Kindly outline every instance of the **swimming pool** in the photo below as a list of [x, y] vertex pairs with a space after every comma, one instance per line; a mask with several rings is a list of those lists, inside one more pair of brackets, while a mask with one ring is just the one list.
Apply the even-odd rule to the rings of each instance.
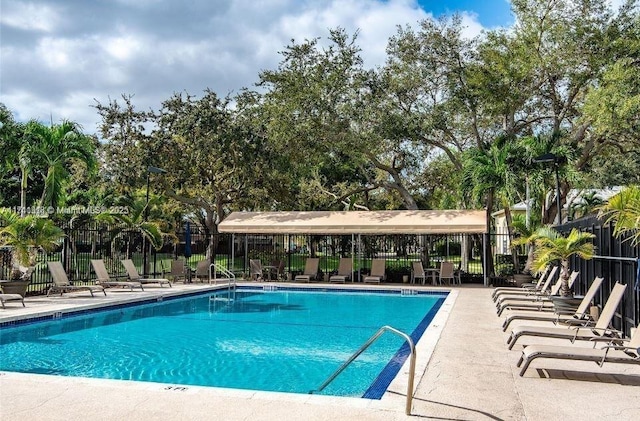
[[[76, 316], [3, 329], [0, 333], [0, 370], [33, 373], [158, 382], [185, 385], [198, 385], [260, 390], [305, 393], [315, 389], [375, 332], [385, 324], [409, 333], [416, 343], [444, 300], [444, 294], [425, 294], [403, 295], [396, 292], [317, 291], [280, 288], [276, 291], [238, 288], [234, 294], [220, 292]], [[407, 352], [400, 339], [392, 335], [385, 335], [360, 357], [322, 393], [333, 395], [379, 398], [406, 358]]]

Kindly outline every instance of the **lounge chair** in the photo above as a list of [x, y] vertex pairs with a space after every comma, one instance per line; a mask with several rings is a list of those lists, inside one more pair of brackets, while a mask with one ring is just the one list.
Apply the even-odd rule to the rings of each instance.
[[514, 290], [502, 290], [494, 293], [492, 299], [493, 297], [494, 302], [500, 301], [501, 297], [507, 296], [522, 295], [528, 295], [543, 292], [548, 289], [559, 267], [554, 266], [542, 276], [540, 278], [536, 285], [532, 287], [524, 287], [518, 288]]
[[386, 261], [383, 259], [373, 259], [372, 261], [370, 274], [363, 277], [363, 282], [368, 283], [379, 283], [385, 278], [386, 274]]
[[595, 278], [580, 304], [573, 313], [567, 313], [555, 311], [553, 313], [542, 311], [517, 311], [507, 315], [503, 323], [503, 331], [507, 330], [512, 321], [517, 320], [549, 321], [555, 323], [570, 321], [588, 321], [590, 318], [589, 312], [591, 303], [603, 281], [602, 277]]
[[530, 289], [523, 289], [519, 291], [505, 292], [499, 294], [494, 298], [494, 302], [496, 302], [496, 306], [499, 306], [499, 303], [505, 300], [510, 299], [514, 299], [523, 298], [528, 299], [527, 297], [547, 295], [548, 293], [558, 267], [554, 267], [548, 274], [546, 278], [540, 288]]
[[512, 286], [496, 287], [491, 295], [495, 302], [495, 300], [498, 295], [504, 293], [508, 293], [533, 289], [539, 290], [544, 282], [546, 281], [549, 272], [551, 268], [550, 264], [541, 272], [540, 276], [536, 282], [524, 283], [519, 286]]
[[140, 282], [142, 284], [159, 284], [162, 288], [162, 285], [167, 284], [171, 288], [171, 284], [169, 280], [164, 278], [142, 278], [139, 274], [135, 265], [131, 259], [126, 259], [121, 261], [126, 270], [130, 281], [136, 282]]
[[192, 278], [196, 281], [200, 280], [203, 282], [205, 280], [210, 283], [210, 273], [211, 259], [203, 259], [196, 264], [196, 268]]
[[640, 325], [638, 325], [630, 339], [626, 340], [610, 339], [609, 344], [599, 348], [591, 348], [575, 346], [537, 345], [526, 346], [516, 366], [521, 367], [519, 375], [523, 376], [532, 361], [538, 358], [561, 359], [575, 361], [590, 361], [595, 362], [601, 367], [606, 363], [636, 364], [640, 364]]
[[250, 279], [253, 281], [262, 281], [264, 280], [264, 276], [262, 264], [260, 259], [250, 259]]
[[317, 279], [317, 274], [319, 266], [319, 258], [307, 258], [305, 264], [305, 268], [303, 274], [295, 276], [295, 282], [309, 282]]
[[48, 289], [47, 296], [54, 292], [62, 294], [66, 292], [85, 291], [89, 291], [92, 297], [94, 296], [94, 292], [102, 292], [106, 297], [106, 292], [103, 286], [99, 285], [72, 285], [69, 280], [61, 261], [55, 261], [46, 263], [53, 279], [53, 285]]
[[16, 301], [20, 301], [21, 302], [23, 307], [26, 307], [24, 303], [24, 298], [22, 295], [18, 294], [8, 294], [0, 293], [0, 303], [2, 307], [2, 308], [6, 308], [5, 305], [6, 302]]
[[351, 280], [352, 274], [352, 258], [345, 258], [340, 258], [337, 274], [331, 275], [329, 279], [330, 282], [337, 282], [344, 283], [348, 280]]
[[[504, 300], [497, 303], [497, 310], [499, 317], [507, 309], [517, 309], [521, 310], [534, 309], [552, 311], [555, 307], [551, 297], [559, 294], [563, 283], [559, 279], [549, 292], [545, 291], [528, 296], [524, 295], [520, 296], [506, 296]], [[568, 281], [569, 286], [572, 287], [580, 272], [573, 271]]]
[[511, 350], [518, 339], [524, 336], [533, 336], [550, 338], [567, 339], [573, 342], [576, 340], [591, 340], [595, 338], [610, 337], [615, 335], [620, 336], [621, 333], [609, 327], [617, 307], [621, 300], [627, 285], [616, 283], [601, 313], [597, 323], [580, 326], [561, 327], [557, 326], [550, 327], [540, 326], [518, 326], [512, 330], [507, 342]]
[[414, 261], [416, 262], [412, 262], [411, 283], [413, 284], [420, 280], [421, 278], [423, 286], [426, 282], [426, 276], [423, 265], [421, 261]]
[[91, 260], [91, 264], [96, 275], [97, 276], [96, 283], [104, 287], [118, 287], [129, 288], [132, 292], [134, 288], [139, 288], [144, 291], [144, 289], [141, 283], [137, 281], [117, 281], [112, 279], [108, 272], [102, 259], [98, 259], [94, 260]]

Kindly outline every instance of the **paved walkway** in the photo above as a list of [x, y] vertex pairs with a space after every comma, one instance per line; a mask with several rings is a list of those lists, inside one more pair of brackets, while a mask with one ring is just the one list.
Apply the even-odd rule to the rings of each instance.
[[[4, 421], [15, 420], [61, 420], [78, 419], [109, 420], [399, 420], [419, 418], [445, 420], [625, 420], [640, 419], [640, 366], [610, 364], [600, 368], [595, 363], [542, 360], [535, 361], [524, 377], [519, 377], [516, 364], [522, 348], [520, 344], [508, 352], [505, 342], [507, 335], [501, 331], [501, 319], [496, 316], [490, 288], [476, 286], [455, 287], [455, 301], [449, 303], [449, 318], [438, 317], [429, 329], [443, 328], [439, 340], [433, 340], [433, 354], [418, 364], [423, 375], [416, 388], [411, 417], [404, 415], [404, 390], [398, 382], [391, 395], [382, 401], [195, 387], [179, 388], [161, 384], [74, 378], [2, 372], [0, 376], [0, 419]], [[95, 303], [95, 299], [82, 297], [78, 294], [71, 299], [58, 297], [29, 299], [27, 311], [17, 307], [0, 312], [0, 322], [25, 312], [51, 310], [60, 311], [70, 305], [79, 306]], [[128, 299], [131, 294], [110, 293], [108, 297], [100, 297], [99, 301]], [[207, 288], [189, 285], [173, 287], [171, 293], [176, 293], [184, 288]], [[166, 289], [144, 292], [150, 296], [170, 292]], [[546, 342], [536, 338], [522, 344]], [[569, 344], [561, 341], [546, 340], [547, 343]]]

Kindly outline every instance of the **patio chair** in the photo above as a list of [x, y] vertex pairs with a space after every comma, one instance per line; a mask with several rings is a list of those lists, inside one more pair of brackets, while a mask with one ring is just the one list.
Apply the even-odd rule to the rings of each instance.
[[385, 278], [386, 274], [386, 261], [383, 259], [373, 259], [372, 261], [370, 274], [365, 276], [363, 279], [363, 282], [368, 283], [380, 283]]
[[305, 264], [305, 268], [303, 274], [297, 275], [295, 277], [295, 282], [309, 282], [312, 280], [317, 280], [317, 276], [319, 265], [320, 258], [307, 258]]
[[523, 376], [532, 361], [538, 358], [559, 359], [574, 361], [588, 361], [595, 362], [601, 367], [606, 363], [635, 364], [640, 364], [640, 325], [638, 325], [631, 337], [627, 340], [623, 340], [608, 338], [603, 338], [603, 341], [607, 340], [608, 344], [600, 348], [591, 348], [576, 346], [534, 345], [527, 346], [522, 352], [522, 354], [516, 366], [521, 368], [519, 375]]
[[339, 263], [338, 269], [336, 274], [330, 276], [329, 281], [334, 282], [344, 283], [348, 280], [351, 280], [352, 274], [352, 258], [348, 257], [341, 257]]
[[22, 303], [23, 307], [26, 307], [24, 302], [24, 298], [22, 295], [18, 294], [8, 294], [0, 293], [0, 303], [3, 309], [6, 308], [5, 305], [6, 302], [16, 301], [20, 301]]
[[47, 295], [48, 296], [53, 292], [62, 294], [66, 292], [83, 291], [89, 291], [92, 297], [94, 296], [94, 292], [102, 292], [106, 297], [106, 292], [103, 286], [99, 285], [72, 285], [69, 280], [61, 261], [54, 261], [52, 262], [47, 262], [48, 268], [52, 276], [53, 284], [48, 290]]
[[597, 323], [580, 326], [559, 327], [531, 326], [518, 326], [513, 329], [507, 341], [511, 350], [519, 338], [525, 336], [533, 336], [550, 338], [567, 339], [573, 342], [576, 340], [590, 340], [598, 338], [617, 336], [621, 336], [620, 332], [609, 327], [617, 307], [621, 300], [627, 285], [616, 283], [602, 311]]
[[271, 280], [273, 275], [274, 280], [282, 280], [284, 279], [284, 275], [285, 263], [283, 260], [274, 260], [271, 265], [269, 269], [269, 280]]
[[129, 288], [132, 292], [135, 287], [144, 290], [144, 289], [141, 283], [136, 281], [117, 281], [111, 278], [108, 272], [102, 259], [92, 259], [91, 264], [96, 275], [97, 276], [96, 283], [104, 287], [118, 287]]
[[449, 285], [456, 283], [455, 278], [455, 271], [454, 266], [452, 262], [443, 261], [440, 265], [440, 269], [439, 273], [438, 280], [441, 286], [443, 284], [443, 280], [448, 280]]
[[590, 316], [589, 312], [591, 303], [603, 281], [602, 277], [596, 277], [576, 310], [572, 313], [555, 310], [554, 313], [542, 311], [517, 311], [507, 315], [503, 323], [503, 331], [506, 331], [510, 324], [515, 320], [524, 320], [549, 321], [557, 324], [561, 322], [570, 323], [576, 323], [585, 322], [590, 320]]
[[127, 272], [129, 279], [134, 282], [139, 282], [142, 284], [158, 284], [162, 287], [165, 283], [171, 287], [171, 284], [169, 280], [164, 278], [143, 278], [140, 276], [134, 263], [131, 259], [120, 260]]
[[170, 267], [170, 271], [167, 275], [174, 281], [172, 282], [176, 282], [181, 278], [183, 282], [187, 282], [187, 274], [185, 261], [182, 259], [175, 259], [171, 261]]
[[558, 266], [553, 266], [548, 270], [541, 276], [536, 284], [530, 287], [522, 287], [503, 289], [502, 288], [498, 291], [494, 291], [492, 297], [494, 302], [499, 300], [501, 296], [506, 295], [527, 295], [535, 292], [539, 292], [543, 291], [548, 288], [556, 273], [558, 269]]
[[196, 281], [201, 280], [203, 283], [205, 279], [209, 283], [210, 281], [210, 273], [211, 259], [203, 259], [196, 264], [196, 268], [192, 278]]
[[421, 278], [423, 286], [426, 282], [426, 276], [423, 265], [421, 261], [414, 261], [416, 262], [412, 262], [411, 283], [413, 284], [420, 280]]
[[250, 259], [250, 279], [253, 281], [264, 281], [264, 274], [262, 264], [260, 259]]

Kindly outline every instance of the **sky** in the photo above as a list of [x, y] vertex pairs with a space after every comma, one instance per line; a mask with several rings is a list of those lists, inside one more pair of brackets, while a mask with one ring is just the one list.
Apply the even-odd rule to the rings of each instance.
[[255, 85], [261, 70], [276, 69], [282, 57], [278, 54], [294, 39], [298, 42], [317, 37], [327, 38], [329, 28], [343, 27], [350, 35], [359, 30], [358, 42], [366, 68], [384, 64], [386, 43], [398, 25], [410, 25], [416, 28], [421, 20], [457, 12], [463, 16], [466, 36], [472, 37], [485, 29], [512, 26], [514, 21], [509, 0], [153, 0], [1, 0], [0, 5], [0, 101], [11, 110], [18, 121], [36, 119], [48, 124], [66, 119], [78, 122], [89, 135], [97, 132], [100, 119], [93, 105], [120, 98], [122, 94], [133, 95], [133, 104], [140, 110], [156, 109], [175, 92], [187, 92], [198, 97], [208, 87], [222, 97]]

